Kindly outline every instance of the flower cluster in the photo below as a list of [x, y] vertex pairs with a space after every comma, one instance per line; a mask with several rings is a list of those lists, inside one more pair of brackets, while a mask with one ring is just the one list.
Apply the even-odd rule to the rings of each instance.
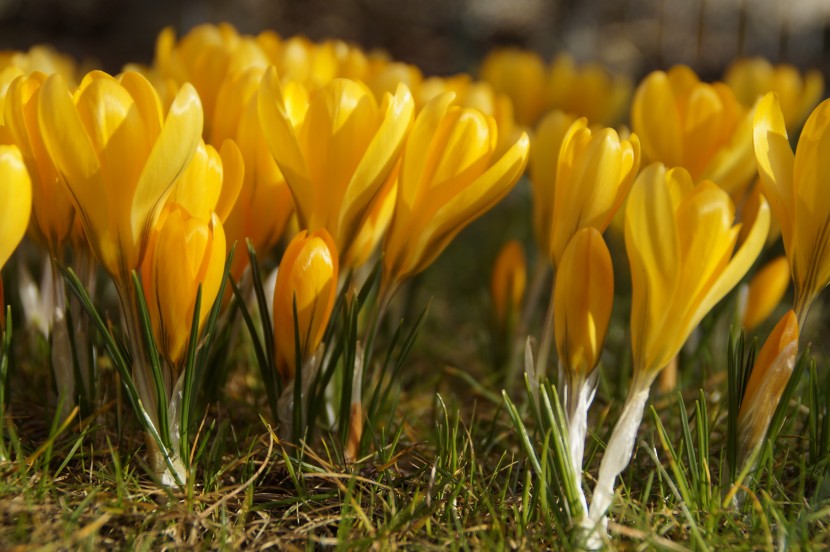
[[[532, 230], [541, 253], [532, 282], [521, 242], [509, 241], [496, 261], [492, 282], [496, 340], [505, 344], [497, 363], [515, 366], [513, 341], [535, 334], [541, 338], [536, 364], [528, 347], [525, 366], [528, 376], [544, 376], [549, 349], [555, 343], [571, 470], [588, 546], [598, 543], [614, 496], [614, 482], [629, 461], [653, 380], [676, 359], [699, 325], [732, 290], [743, 287], [736, 319], [751, 332], [775, 312], [792, 278], [795, 289], [794, 310], [785, 314], [756, 358], [738, 417], [744, 459], [762, 441], [782, 388], [792, 371], [806, 314], [830, 279], [830, 197], [822, 189], [830, 131], [830, 102], [822, 103], [808, 116], [824, 89], [820, 77], [754, 60], [734, 64], [722, 82], [703, 83], [689, 66], [648, 74], [632, 94], [632, 83], [592, 64], [579, 67], [565, 54], [548, 65], [535, 53], [513, 49], [493, 51], [481, 64], [479, 80], [468, 74], [426, 78], [418, 68], [338, 40], [317, 43], [268, 31], [250, 37], [225, 24], [198, 26], [179, 39], [169, 28], [160, 34], [151, 66], [128, 65], [118, 76], [96, 70], [81, 74], [71, 60], [42, 47], [1, 57], [0, 194], [0, 269], [27, 232], [53, 263], [52, 363], [62, 402], [95, 405], [99, 351], [107, 351], [146, 435], [151, 467], [163, 484], [182, 484], [188, 476], [188, 434], [202, 389], [227, 361], [211, 345], [242, 316], [252, 338], [232, 345], [251, 348], [261, 369], [273, 421], [292, 440], [308, 437], [319, 414], [328, 430], [338, 426], [348, 462], [361, 447], [362, 397], [384, 313], [400, 288], [434, 263], [461, 231], [505, 198], [526, 172], [532, 193]], [[590, 504], [582, 488], [583, 450], [615, 299], [625, 293], [633, 373], [627, 396], [602, 458]], [[95, 299], [97, 266], [109, 277], [122, 311], [107, 321]], [[773, 259], [741, 286], [770, 239], [773, 219], [780, 230], [786, 256]], [[615, 250], [606, 230], [624, 243], [631, 279], [615, 277]], [[71, 318], [85, 322], [68, 335], [66, 286], [84, 309]], [[279, 267], [267, 297], [256, 255]], [[541, 330], [533, 326], [542, 296], [551, 298]], [[787, 137], [806, 119], [795, 154]], [[631, 130], [613, 127], [630, 108]], [[373, 304], [370, 316], [360, 316], [366, 300]], [[261, 315], [254, 318], [248, 292]]]

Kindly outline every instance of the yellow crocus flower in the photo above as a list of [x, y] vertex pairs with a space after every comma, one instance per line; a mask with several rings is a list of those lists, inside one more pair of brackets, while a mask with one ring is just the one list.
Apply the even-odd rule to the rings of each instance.
[[758, 57], [735, 60], [728, 68], [723, 80], [731, 87], [739, 101], [750, 108], [762, 96], [770, 91], [778, 93], [788, 132], [795, 132], [810, 112], [821, 99], [824, 89], [824, 78], [819, 70], [808, 71], [802, 76], [797, 68], [789, 64], [772, 65], [768, 60]]
[[738, 415], [737, 425], [738, 429], [739, 452], [744, 463], [753, 451], [762, 443], [770, 422], [795, 365], [798, 349], [799, 325], [794, 311], [789, 310], [776, 325], [759, 352], [749, 377]]
[[191, 160], [199, 144], [202, 128], [202, 112], [200, 100], [192, 86], [184, 84], [165, 117], [158, 96], [148, 81], [137, 73], [127, 72], [116, 78], [94, 70], [85, 76], [77, 92], [71, 93], [60, 76], [52, 74], [41, 86], [38, 107], [38, 116], [44, 143], [81, 216], [89, 243], [97, 258], [125, 293], [131, 289], [130, 272], [140, 266], [149, 237], [149, 233], [174, 182]]
[[576, 395], [599, 361], [613, 306], [614, 284], [613, 268], [610, 253], [599, 231], [592, 227], [586, 227], [577, 232], [570, 241], [563, 255], [554, 288], [554, 326], [557, 351], [567, 379], [568, 391]]
[[[293, 378], [298, 360], [303, 362], [314, 354], [320, 344], [332, 311], [336, 294], [338, 275], [338, 254], [332, 238], [324, 228], [310, 232], [303, 230], [292, 239], [283, 255], [277, 275], [273, 301], [273, 322], [274, 326], [277, 368], [285, 383]], [[297, 315], [296, 326], [299, 330], [299, 338], [295, 338], [294, 306], [296, 302]], [[299, 360], [295, 346], [297, 340], [300, 345]]]
[[596, 531], [605, 525], [607, 511], [614, 495], [614, 481], [629, 462], [652, 382], [659, 372], [673, 360], [692, 331], [702, 319], [744, 276], [762, 249], [768, 231], [770, 214], [766, 202], [761, 203], [754, 225], [743, 244], [735, 251], [741, 224], [734, 225], [734, 207], [728, 194], [709, 180], [694, 184], [688, 172], [682, 168], [667, 170], [661, 163], [654, 163], [641, 172], [634, 184], [628, 199], [625, 221], [625, 242], [631, 268], [632, 286], [632, 302], [630, 323], [633, 361], [633, 377], [623, 409], [611, 435], [601, 463], [589, 513], [589, 523]]
[[[231, 138], [239, 146], [244, 162], [244, 177], [237, 201], [229, 215], [223, 222], [229, 247], [235, 242], [244, 246], [246, 238], [250, 240], [256, 251], [263, 254], [275, 246], [283, 234], [289, 219], [294, 210], [291, 192], [270, 151], [264, 137], [257, 106], [257, 95], [264, 68], [250, 68], [226, 79], [218, 94], [218, 100], [224, 109], [215, 111], [212, 127], [211, 143], [219, 144]], [[235, 279], [239, 279], [248, 263], [248, 255], [243, 252], [234, 256], [231, 272]]]
[[[32, 207], [32, 184], [20, 151], [15, 145], [0, 145], [0, 271], [25, 235]], [[0, 329], [5, 328], [5, 304], [3, 294], [2, 280], [0, 278]]]
[[814, 300], [830, 281], [830, 197], [826, 191], [827, 150], [830, 139], [830, 101], [824, 100], [810, 115], [801, 133], [795, 156], [790, 147], [783, 114], [777, 94], [768, 92], [757, 106], [754, 121], [754, 148], [764, 192], [768, 198], [774, 215], [780, 225], [782, 237], [795, 288], [795, 310], [801, 327]]
[[695, 181], [711, 180], [736, 198], [748, 184], [756, 171], [750, 144], [752, 113], [738, 101], [729, 87], [722, 83], [704, 84], [690, 68], [680, 65], [672, 68], [667, 72], [655, 71], [642, 81], [635, 94], [632, 107], [632, 126], [642, 143], [644, 163], [660, 162], [671, 167], [684, 167]]
[[708, 180], [694, 185], [688, 172], [681, 167], [668, 170], [661, 164], [655, 163], [646, 168], [635, 182], [628, 200], [625, 227], [625, 241], [631, 266], [632, 286], [631, 336], [635, 379], [646, 385], [675, 357], [689, 335], [702, 319], [744, 276], [762, 249], [769, 225], [769, 207], [762, 201], [752, 229], [743, 244], [734, 252], [741, 225], [733, 225], [735, 217], [734, 206], [726, 192]]
[[75, 211], [68, 191], [60, 179], [52, 160], [46, 150], [38, 121], [38, 100], [41, 86], [47, 77], [44, 73], [35, 72], [28, 77], [20, 76], [10, 84], [5, 102], [5, 119], [7, 127], [19, 148], [32, 180], [32, 216], [30, 230], [36, 240], [46, 246], [51, 257], [62, 260], [64, 244], [72, 232], [75, 216]]
[[407, 88], [401, 84], [394, 96], [387, 94], [379, 105], [370, 90], [360, 82], [346, 79], [335, 79], [311, 97], [306, 104], [301, 86], [282, 88], [272, 67], [263, 76], [259, 94], [259, 112], [265, 139], [291, 190], [301, 227], [312, 230], [324, 228], [330, 233], [341, 255], [348, 251], [373, 209], [383, 197], [382, 191], [393, 175], [413, 116], [414, 102]]
[[479, 70], [479, 75], [482, 80], [490, 83], [497, 92], [506, 94], [511, 100], [514, 107], [516, 119], [521, 125], [528, 126], [534, 125], [544, 111], [545, 105], [546, 67], [542, 59], [537, 53], [516, 48], [502, 48], [491, 51], [484, 59]]
[[511, 326], [511, 322], [520, 311], [525, 291], [527, 276], [527, 266], [523, 245], [517, 240], [509, 240], [501, 249], [494, 264], [491, 280], [491, 293], [497, 322], [500, 329], [505, 330]]
[[594, 227], [603, 232], [625, 200], [640, 166], [640, 144], [637, 136], [633, 134], [626, 140], [622, 140], [614, 129], [606, 128], [592, 131], [587, 125], [587, 119], [581, 118], [571, 124], [562, 139], [556, 169], [556, 177], [553, 183], [541, 182], [535, 184], [535, 189], [552, 186], [553, 203], [549, 220], [542, 223], [543, 229], [550, 228], [550, 239], [548, 253], [554, 267], [558, 265], [565, 248], [574, 234], [581, 228]]
[[551, 64], [548, 71], [546, 108], [564, 111], [582, 117], [586, 117], [591, 124], [611, 125], [617, 122], [626, 109], [631, 95], [632, 87], [631, 81], [626, 77], [612, 75], [598, 64], [592, 63], [577, 67], [572, 56], [568, 54], [559, 54]]
[[498, 144], [498, 131], [494, 119], [474, 110], [453, 105], [453, 93], [449, 92], [439, 96], [427, 104], [418, 115], [406, 144], [399, 177], [398, 197], [394, 215], [384, 245], [384, 283], [392, 288], [405, 279], [420, 272], [433, 262], [461, 230], [492, 207], [508, 193], [525, 169], [529, 147], [529, 138], [523, 133], [510, 149], [500, 157], [495, 154]]
[[161, 353], [174, 370], [181, 365], [190, 336], [198, 288], [202, 286], [202, 292], [199, 315], [199, 327], [202, 327], [218, 294], [224, 270], [226, 245], [221, 221], [214, 212], [206, 222], [200, 217], [192, 216], [180, 205], [168, 204], [156, 225], [154, 238], [142, 265], [142, 280], [156, 343]]
[[0, 271], [24, 236], [29, 220], [32, 204], [32, 184], [25, 164], [19, 149], [12, 145], [0, 145]]
[[749, 283], [746, 299], [746, 304], [742, 319], [742, 325], [747, 331], [751, 331], [767, 319], [780, 303], [790, 283], [790, 273], [789, 264], [785, 256], [779, 256], [766, 264], [753, 276]]

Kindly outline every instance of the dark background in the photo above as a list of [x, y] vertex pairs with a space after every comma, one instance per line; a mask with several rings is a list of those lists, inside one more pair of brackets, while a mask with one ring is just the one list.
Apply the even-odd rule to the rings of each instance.
[[728, 62], [739, 54], [763, 55], [773, 61], [788, 61], [800, 67], [819, 67], [828, 75], [830, 56], [830, 0], [618, 0], [422, 0], [415, 2], [361, 0], [0, 0], [0, 49], [25, 49], [36, 43], [47, 42], [81, 59], [89, 59], [111, 72], [117, 72], [125, 62], [150, 62], [156, 35], [164, 26], [171, 25], [181, 34], [198, 23], [230, 21], [242, 32], [254, 34], [269, 27], [284, 36], [302, 33], [315, 40], [334, 37], [388, 50], [395, 58], [419, 65], [427, 75], [473, 70], [482, 56], [495, 44], [514, 44], [537, 50], [548, 59], [561, 50], [569, 50], [580, 62], [593, 59], [638, 78], [648, 71], [681, 62], [691, 64], [704, 78], [717, 79]]

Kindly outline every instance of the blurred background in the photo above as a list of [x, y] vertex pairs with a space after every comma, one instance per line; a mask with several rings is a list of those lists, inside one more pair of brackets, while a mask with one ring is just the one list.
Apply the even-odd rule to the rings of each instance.
[[285, 36], [301, 33], [312, 39], [339, 38], [370, 48], [384, 48], [395, 58], [419, 65], [426, 74], [442, 75], [473, 70], [482, 56], [494, 45], [511, 44], [533, 49], [549, 59], [559, 51], [570, 51], [578, 61], [597, 60], [614, 70], [639, 78], [648, 71], [681, 63], [691, 64], [705, 79], [718, 79], [727, 63], [738, 55], [762, 55], [773, 61], [787, 61], [801, 68], [816, 67], [828, 74], [830, 67], [830, 0], [616, 0], [421, 0], [414, 2], [375, 0], [0, 0], [0, 49], [26, 49], [35, 43], [50, 42], [61, 50], [116, 72], [128, 61], [150, 62], [156, 35], [164, 26], [173, 26], [180, 35], [198, 23], [228, 21], [247, 34], [270, 28]]

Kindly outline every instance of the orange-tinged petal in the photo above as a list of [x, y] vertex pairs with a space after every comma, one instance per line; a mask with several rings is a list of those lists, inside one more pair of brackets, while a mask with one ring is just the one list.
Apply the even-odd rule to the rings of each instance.
[[[274, 329], [278, 369], [285, 382], [290, 381], [295, 372], [296, 363], [303, 360], [314, 353], [320, 343], [331, 314], [335, 299], [338, 274], [338, 256], [332, 238], [324, 228], [313, 232], [302, 231], [292, 239], [283, 256], [278, 273], [274, 295]], [[302, 358], [297, 359], [295, 340], [300, 344]], [[296, 325], [300, 336], [295, 336], [294, 304], [297, 311]]]
[[525, 291], [527, 274], [526, 258], [522, 244], [516, 240], [509, 240], [501, 249], [494, 264], [491, 280], [491, 293], [497, 322], [501, 328], [508, 328], [511, 319], [520, 311]]
[[769, 424], [795, 365], [798, 349], [799, 328], [797, 319], [794, 312], [790, 309], [777, 324], [765, 342], [758, 354], [746, 387], [738, 416], [738, 426], [740, 450], [745, 458], [761, 443], [767, 431]]
[[766, 264], [754, 275], [749, 284], [746, 302], [746, 309], [743, 316], [742, 325], [746, 330], [750, 331], [766, 320], [780, 303], [790, 283], [791, 277], [789, 262], [785, 256], [779, 256]]

